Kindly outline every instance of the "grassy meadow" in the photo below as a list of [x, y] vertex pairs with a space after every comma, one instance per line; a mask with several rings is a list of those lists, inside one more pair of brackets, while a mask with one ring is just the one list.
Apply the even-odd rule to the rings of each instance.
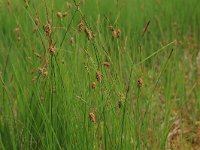
[[0, 0], [0, 150], [113, 150], [200, 150], [200, 145], [200, 9], [200, 0], [56, 0]]

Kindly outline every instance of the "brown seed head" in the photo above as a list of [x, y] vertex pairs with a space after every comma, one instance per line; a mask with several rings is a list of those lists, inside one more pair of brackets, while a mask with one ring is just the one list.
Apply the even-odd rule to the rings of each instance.
[[82, 32], [84, 28], [84, 24], [83, 20], [81, 20], [78, 26], [79, 33], [80, 32]]
[[92, 86], [91, 86], [94, 91], [96, 88], [96, 83], [94, 82], [92, 82]]
[[44, 68], [38, 68], [39, 71], [41, 75], [45, 78], [48, 76], [48, 71], [46, 67], [42, 67]]
[[34, 21], [37, 27], [38, 26], [40, 25], [40, 18], [38, 17], [36, 17]]
[[104, 66], [109, 68], [110, 67], [110, 63], [106, 61], [102, 63]]
[[114, 29], [113, 27], [111, 28], [112, 32], [112, 36], [115, 38], [119, 38], [121, 35], [121, 30], [119, 29]]
[[15, 29], [16, 34], [19, 34], [20, 30], [19, 26], [18, 28], [17, 26]]
[[34, 54], [37, 58], [42, 59], [42, 57], [39, 53], [35, 52], [34, 53]]
[[36, 81], [37, 77], [33, 77], [32, 80], [33, 83]]
[[62, 15], [64, 16], [62, 17], [67, 17], [68, 16], [68, 12], [64, 12]]
[[38, 27], [35, 27], [32, 32], [35, 33], [38, 31]]
[[121, 102], [122, 101], [125, 101], [125, 97], [124, 93], [119, 93], [120, 97]]
[[17, 37], [18, 42], [21, 41], [21, 37]]
[[94, 36], [93, 35], [92, 31], [88, 28], [86, 26], [85, 31], [86, 35], [88, 39], [88, 40], [92, 40]]
[[110, 24], [109, 28], [112, 32], [114, 29], [115, 28], [111, 25]]
[[121, 30], [119, 29], [117, 29], [117, 37], [120, 37], [121, 35]]
[[47, 37], [48, 36], [49, 37], [50, 36], [52, 32], [52, 28], [50, 24], [48, 22], [47, 24], [43, 26], [43, 30], [45, 31]]
[[97, 71], [96, 74], [96, 78], [98, 82], [101, 82], [103, 77], [101, 72], [99, 71]]
[[71, 5], [67, 0], [66, 4], [68, 9], [70, 10], [72, 6]]
[[62, 18], [63, 16], [64, 15], [60, 12], [57, 12], [57, 17]]
[[29, 6], [30, 0], [24, 0], [25, 4], [25, 8], [28, 8]]
[[46, 78], [48, 75], [48, 70], [45, 68], [43, 71], [43, 76]]
[[140, 89], [143, 85], [143, 80], [140, 78], [138, 81], [138, 86]]
[[49, 51], [51, 55], [55, 55], [56, 51], [56, 49], [54, 45], [50, 45], [49, 47]]
[[16, 37], [19, 37], [20, 33], [20, 28], [18, 27], [16, 27], [15, 30]]
[[90, 120], [91, 121], [95, 123], [96, 121], [94, 112], [90, 112], [89, 116]]
[[112, 36], [115, 38], [117, 38], [117, 31], [115, 30], [112, 31]]

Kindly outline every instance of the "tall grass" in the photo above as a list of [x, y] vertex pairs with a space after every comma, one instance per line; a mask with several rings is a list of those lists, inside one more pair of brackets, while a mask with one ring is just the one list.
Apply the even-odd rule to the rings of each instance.
[[200, 0], [185, 1], [181, 0], [170, 0], [166, 1], [154, 0], [108, 0], [84, 0], [78, 1], [74, 0], [60, 1], [49, 0], [33, 1], [6, 0], [0, 3], [0, 110], [0, 149], [107, 149], [150, 149], [154, 150], [161, 149], [198, 149], [200, 145], [200, 72], [199, 68], [200, 40]]

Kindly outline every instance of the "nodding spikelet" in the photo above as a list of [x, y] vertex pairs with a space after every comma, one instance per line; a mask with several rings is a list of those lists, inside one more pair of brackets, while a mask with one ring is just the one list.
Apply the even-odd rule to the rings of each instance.
[[96, 120], [94, 112], [90, 112], [89, 117], [90, 121], [94, 122], [95, 124]]
[[48, 36], [50, 36], [52, 32], [52, 28], [50, 24], [48, 22], [47, 24], [43, 26], [43, 29], [46, 34], [46, 36], [50, 37]]
[[64, 15], [60, 12], [57, 12], [57, 17], [62, 18], [63, 16]]
[[102, 63], [104, 66], [109, 68], [110, 67], [110, 63], [106, 61]]
[[121, 30], [119, 29], [117, 29], [117, 37], [119, 38], [121, 35]]
[[38, 17], [36, 17], [34, 21], [36, 26], [39, 26], [41, 22], [40, 23], [40, 18]]
[[56, 51], [56, 50], [55, 46], [51, 44], [49, 47], [49, 51], [51, 55], [55, 55]]
[[29, 5], [30, 1], [31, 0], [24, 0], [25, 4], [25, 8], [27, 9]]
[[68, 16], [68, 12], [64, 12], [62, 15], [63, 17], [67, 17]]
[[99, 71], [97, 71], [96, 74], [96, 80], [99, 82], [101, 82], [103, 77], [101, 72]]
[[115, 28], [111, 25], [110, 24], [109, 28], [112, 32], [114, 29]]
[[117, 31], [115, 30], [112, 31], [112, 36], [115, 38], [117, 38]]
[[88, 39], [88, 40], [92, 40], [94, 36], [92, 32], [89, 28], [86, 27], [85, 30], [86, 35]]
[[18, 35], [20, 31], [20, 28], [18, 27], [15, 28], [15, 33]]
[[114, 38], [119, 38], [121, 35], [121, 30], [119, 28], [117, 29], [112, 26], [109, 26], [109, 27], [112, 32], [113, 39]]
[[143, 85], [143, 81], [140, 77], [140, 79], [138, 79], [138, 86], [140, 89]]
[[18, 42], [22, 41], [21, 40], [21, 37], [17, 37]]
[[121, 30], [119, 29], [114, 29], [112, 32], [113, 37], [115, 38], [119, 38], [121, 35]]
[[42, 68], [38, 68], [40, 74], [45, 78], [48, 76], [48, 71], [46, 66]]
[[78, 25], [78, 31], [81, 32], [82, 32], [84, 28], [84, 23], [82, 19]]
[[94, 91], [96, 88], [96, 83], [94, 82], [93, 81], [91, 86]]
[[71, 2], [70, 4], [67, 0], [66, 3], [66, 5], [69, 10], [71, 10], [72, 6], [71, 7]]
[[35, 52], [34, 53], [34, 54], [37, 58], [42, 59], [42, 57], [39, 53]]
[[48, 70], [46, 68], [43, 72], [43, 76], [46, 78], [48, 75]]
[[36, 27], [31, 31], [34, 33], [36, 33], [38, 31], [38, 27]]

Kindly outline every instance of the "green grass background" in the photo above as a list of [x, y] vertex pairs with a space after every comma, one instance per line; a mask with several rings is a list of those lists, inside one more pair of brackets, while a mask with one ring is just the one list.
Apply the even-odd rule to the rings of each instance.
[[[150, 149], [154, 150], [161, 149], [170, 149], [168, 135], [172, 132], [177, 121], [180, 129], [179, 140], [175, 141], [176, 145], [174, 149], [198, 149], [200, 141], [192, 142], [199, 136], [200, 122], [200, 72], [197, 57], [200, 50], [200, 0], [85, 0], [81, 1], [79, 12], [72, 1], [67, 1], [71, 6], [70, 10], [65, 0], [42, 0], [30, 1], [27, 8], [24, 2], [19, 0], [2, 0], [0, 4], [0, 149], [10, 150], [15, 149], [104, 149]], [[45, 35], [42, 26], [47, 23], [47, 11], [52, 26], [63, 28], [53, 30], [52, 38], [56, 48], [56, 57], [48, 54], [48, 39]], [[83, 31], [78, 33], [78, 25], [83, 15], [95, 36], [94, 40], [89, 41]], [[48, 75], [44, 78], [38, 69], [44, 66], [44, 61], [36, 57], [34, 53], [39, 53], [43, 58], [46, 53]], [[121, 30], [121, 36], [114, 39], [109, 28], [110, 25]], [[34, 20], [38, 15], [42, 21], [37, 33], [32, 32], [35, 26]], [[68, 16], [61, 19], [56, 16], [57, 12], [68, 12]], [[96, 74], [98, 70], [102, 73], [103, 78], [101, 83], [96, 80]], [[95, 115], [96, 123], [90, 121], [89, 115], [92, 111]], [[151, 21], [147, 31], [143, 37], [143, 31], [148, 21]], [[138, 81], [141, 77], [144, 83], [142, 87], [138, 89]], [[22, 40], [17, 41], [16, 28], [20, 28], [19, 35]], [[110, 63], [110, 68], [101, 64], [106, 61]], [[96, 82], [96, 90], [91, 88], [92, 82]], [[67, 33], [62, 46], [60, 46], [65, 33]], [[74, 42], [72, 46], [70, 40], [73, 36]], [[186, 125], [189, 133], [185, 134]]]

